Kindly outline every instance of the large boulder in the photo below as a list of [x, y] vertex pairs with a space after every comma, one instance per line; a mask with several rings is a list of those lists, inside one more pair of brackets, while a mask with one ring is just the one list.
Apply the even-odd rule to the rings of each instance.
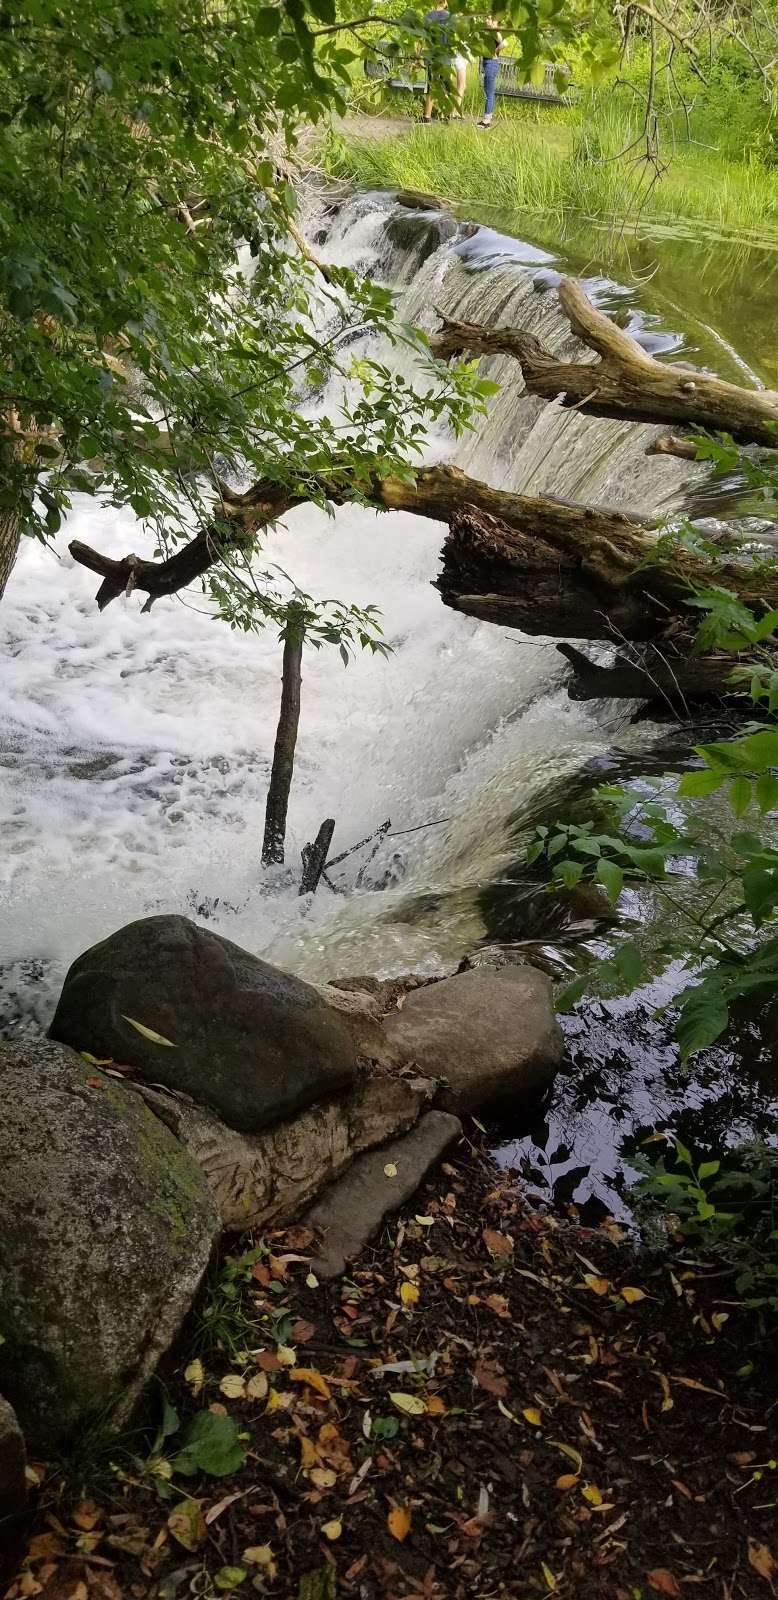
[[554, 1013], [550, 978], [530, 966], [498, 970], [474, 969], [408, 993], [400, 1007], [386, 1015], [384, 1027], [394, 1059], [423, 1066], [424, 1073], [444, 1081], [435, 1103], [457, 1113], [480, 1111], [522, 1117], [537, 1107], [552, 1083], [562, 1058], [563, 1037]]
[[39, 1038], [0, 1045], [0, 1334], [0, 1390], [11, 1402], [32, 1451], [46, 1457], [92, 1418], [124, 1420], [141, 1387], [176, 1334], [198, 1288], [219, 1230], [216, 1209], [198, 1164], [137, 1093], [56, 1043]]
[[26, 1455], [24, 1441], [15, 1413], [7, 1402], [0, 1396], [0, 1577], [10, 1576], [11, 1566], [17, 1554], [21, 1530], [20, 1520], [25, 1511], [27, 1496], [26, 1473]]
[[[127, 925], [77, 959], [69, 970], [50, 1030], [51, 1037], [97, 1056], [130, 1065], [139, 1079], [184, 1093], [241, 1132], [254, 1133], [352, 1085], [357, 1076], [357, 1055], [346, 1026], [310, 985], [268, 964], [225, 939], [181, 916], [148, 917]], [[161, 1044], [137, 1029], [135, 1022], [170, 1043]]]

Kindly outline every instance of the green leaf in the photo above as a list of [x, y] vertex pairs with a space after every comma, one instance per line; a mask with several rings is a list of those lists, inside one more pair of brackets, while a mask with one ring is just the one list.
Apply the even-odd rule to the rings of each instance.
[[565, 987], [557, 997], [556, 1007], [559, 1012], [564, 1013], [571, 1010], [576, 1001], [584, 994], [589, 986], [590, 980], [588, 975], [583, 975], [578, 977]]
[[734, 778], [730, 784], [729, 795], [730, 804], [736, 816], [741, 816], [749, 807], [752, 797], [752, 785], [749, 779], [742, 775]]
[[560, 879], [566, 889], [573, 889], [581, 879], [584, 869], [583, 863], [566, 860], [558, 864], [555, 870], [555, 877]]
[[640, 981], [642, 969], [642, 959], [638, 947], [630, 940], [618, 946], [614, 959], [617, 970], [624, 982], [632, 990]]
[[223, 1566], [214, 1575], [214, 1584], [220, 1591], [229, 1591], [239, 1586], [245, 1581], [247, 1574], [246, 1569], [235, 1566]]
[[596, 872], [596, 878], [605, 888], [611, 901], [615, 905], [618, 900], [623, 887], [624, 875], [622, 868], [618, 864], [607, 858], [601, 858], [598, 862]]
[[192, 1420], [185, 1432], [182, 1451], [174, 1458], [174, 1469], [185, 1475], [194, 1475], [200, 1471], [215, 1477], [223, 1477], [235, 1472], [244, 1464], [245, 1452], [240, 1442], [237, 1424], [231, 1416], [205, 1410], [198, 1413]]
[[724, 775], [720, 772], [706, 768], [685, 773], [678, 786], [678, 793], [685, 796], [699, 797], [710, 794], [719, 789], [724, 781]]
[[771, 774], [764, 774], [756, 780], [755, 791], [756, 801], [761, 813], [764, 814], [778, 807], [778, 777]]
[[701, 1183], [705, 1178], [713, 1176], [720, 1170], [721, 1164], [719, 1160], [712, 1160], [701, 1164], [698, 1169], [697, 1176]]

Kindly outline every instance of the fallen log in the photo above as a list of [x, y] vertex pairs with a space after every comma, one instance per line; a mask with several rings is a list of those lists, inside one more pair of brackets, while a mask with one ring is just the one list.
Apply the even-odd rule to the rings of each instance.
[[569, 698], [575, 701], [611, 698], [664, 701], [674, 712], [685, 710], [689, 702], [730, 699], [744, 692], [743, 687], [732, 682], [732, 672], [739, 659], [733, 654], [706, 657], [672, 655], [652, 645], [633, 660], [620, 653], [609, 667], [596, 663], [569, 643], [559, 643], [556, 648], [574, 670], [567, 686]]
[[489, 327], [457, 321], [442, 316], [442, 328], [429, 338], [433, 354], [443, 359], [465, 352], [475, 355], [507, 354], [519, 361], [527, 392], [550, 401], [564, 395], [564, 404], [599, 416], [630, 418], [637, 421], [682, 424], [693, 428], [727, 432], [740, 441], [778, 446], [778, 392], [746, 389], [700, 371], [654, 359], [590, 301], [579, 283], [564, 277], [559, 286], [559, 301], [573, 332], [599, 359], [561, 362], [532, 335], [521, 329]]

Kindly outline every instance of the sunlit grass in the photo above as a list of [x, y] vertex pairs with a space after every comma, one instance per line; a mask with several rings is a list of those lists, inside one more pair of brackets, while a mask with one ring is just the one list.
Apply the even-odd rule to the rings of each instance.
[[562, 213], [574, 210], [596, 218], [633, 219], [637, 214], [653, 220], [694, 219], [728, 229], [759, 233], [778, 228], [778, 171], [755, 159], [734, 163], [716, 152], [689, 145], [665, 149], [669, 169], [657, 179], [653, 168], [634, 155], [619, 156], [619, 152], [639, 135], [639, 123], [613, 103], [592, 113], [585, 105], [566, 113], [552, 112], [546, 122], [538, 108], [529, 108], [525, 118], [514, 106], [487, 131], [470, 122], [423, 126], [410, 122], [408, 132], [392, 138], [361, 138], [351, 132], [333, 161], [339, 173], [363, 185], [416, 188], [462, 203], [503, 210]]

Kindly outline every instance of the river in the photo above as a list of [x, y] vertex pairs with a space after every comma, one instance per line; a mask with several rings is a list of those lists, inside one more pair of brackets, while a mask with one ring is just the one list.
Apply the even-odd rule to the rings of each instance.
[[[115, 554], [150, 553], [151, 540], [133, 518], [80, 500], [54, 552], [27, 544], [0, 608], [0, 798], [4, 843], [0, 892], [0, 1035], [45, 1027], [68, 961], [126, 920], [160, 911], [191, 914], [255, 952], [317, 979], [356, 973], [447, 972], [475, 951], [522, 944], [527, 892], [516, 865], [533, 822], [615, 766], [639, 772], [661, 731], [630, 720], [633, 707], [569, 702], [555, 647], [446, 611], [432, 586], [444, 530], [421, 519], [344, 507], [334, 517], [303, 507], [268, 542], [264, 553], [308, 592], [380, 607], [393, 656], [343, 664], [334, 650], [304, 660], [303, 708], [287, 857], [290, 869], [263, 873], [259, 860], [265, 793], [279, 697], [280, 646], [272, 634], [246, 638], [213, 621], [199, 592], [157, 603], [149, 616], [132, 596], [97, 614], [93, 580], [66, 552], [75, 536]], [[308, 199], [307, 228], [328, 259], [371, 271], [398, 289], [403, 318], [431, 326], [435, 304], [464, 319], [518, 323], [563, 353], [571, 341], [552, 289], [560, 270], [578, 271], [591, 294], [651, 349], [676, 360], [709, 362], [740, 382], [764, 383], [773, 374], [771, 294], [750, 265], [739, 287], [743, 310], [716, 289], [731, 245], [705, 241], [708, 276], [672, 265], [696, 246], [657, 240], [657, 271], [619, 276], [607, 234], [582, 240], [579, 222], [552, 249], [542, 227], [528, 240], [483, 225], [426, 256], [390, 237], [394, 202], [384, 195]], [[712, 1053], [690, 1087], [653, 1012], [658, 993], [647, 992], [621, 1021], [618, 1006], [569, 1021], [570, 1064], [548, 1118], [501, 1143], [505, 1160], [526, 1162], [533, 1180], [623, 1210], [629, 1141], [642, 1129], [704, 1108], [711, 1127], [759, 1128], [772, 1104], [770, 1091], [724, 1050]], [[651, 429], [562, 412], [525, 397], [507, 357], [488, 366], [502, 386], [485, 419], [455, 447], [447, 436], [429, 441], [429, 460], [444, 457], [499, 485], [589, 499], [673, 517], [699, 500], [704, 477], [695, 465], [646, 455]], [[357, 885], [364, 850], [332, 874], [341, 895], [323, 888], [312, 902], [297, 897], [299, 852], [327, 814], [336, 817], [335, 855], [391, 819], [391, 829]], [[562, 925], [544, 933], [565, 964]], [[334, 404], [333, 395], [309, 396], [310, 408]]]

